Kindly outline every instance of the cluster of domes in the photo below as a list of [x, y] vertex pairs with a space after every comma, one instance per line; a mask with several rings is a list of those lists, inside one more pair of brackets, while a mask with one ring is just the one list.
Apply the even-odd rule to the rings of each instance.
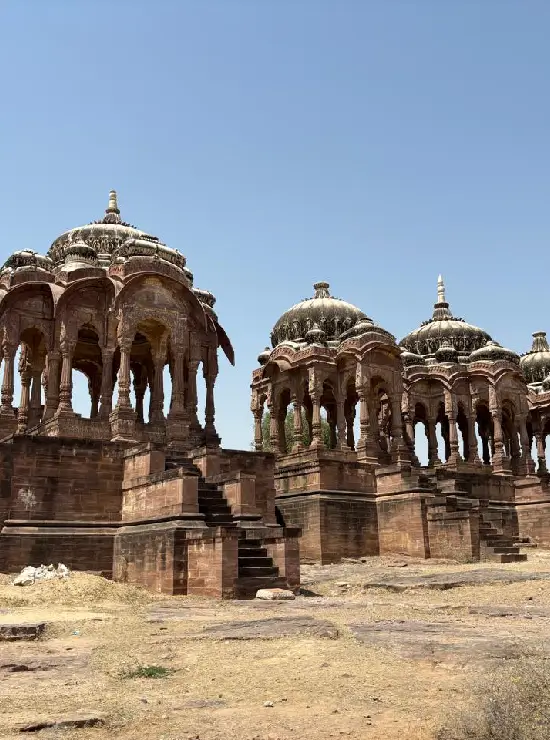
[[158, 238], [147, 233], [126, 222], [122, 221], [115, 191], [110, 191], [108, 204], [104, 217], [100, 220], [68, 230], [55, 239], [45, 257], [29, 250], [17, 252], [10, 256], [3, 266], [3, 273], [23, 269], [39, 269], [50, 273], [57, 270], [93, 267], [107, 268], [112, 264], [123, 262], [133, 257], [151, 257], [169, 263], [184, 273], [188, 281], [192, 285], [193, 275], [186, 267], [185, 257], [179, 252], [166, 246]]
[[[434, 305], [432, 317], [402, 339], [400, 343], [403, 365], [409, 366], [439, 363], [468, 363], [504, 361], [520, 366], [520, 358], [518, 354], [500, 345], [484, 330], [452, 315], [445, 294], [443, 279], [440, 275], [438, 279], [437, 301]], [[298, 348], [308, 344], [336, 346], [347, 339], [360, 335], [374, 328], [385, 333], [393, 339], [392, 335], [380, 328], [356, 306], [330, 295], [328, 283], [322, 282], [314, 284], [315, 295], [293, 306], [282, 315], [276, 323], [271, 334], [272, 348], [285, 344]], [[521, 366], [536, 367], [539, 375], [543, 372], [540, 357], [544, 356], [544, 362], [548, 364], [548, 369], [544, 371], [544, 376], [550, 372], [550, 350], [545, 340], [545, 350], [539, 335], [535, 360], [522, 359]], [[268, 363], [271, 351], [268, 347], [257, 358], [261, 365]]]

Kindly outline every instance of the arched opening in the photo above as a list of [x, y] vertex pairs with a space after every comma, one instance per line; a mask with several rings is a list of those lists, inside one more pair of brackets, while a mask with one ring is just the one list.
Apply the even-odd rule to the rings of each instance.
[[337, 440], [337, 405], [333, 387], [329, 381], [323, 382], [323, 389], [321, 399], [321, 433], [324, 446], [328, 449], [336, 449], [338, 445]]
[[361, 438], [360, 419], [360, 414], [358, 408], [358, 396], [354, 380], [350, 377], [346, 389], [346, 395], [344, 403], [344, 409], [346, 444], [349, 449], [353, 450], [357, 450], [357, 444]]
[[509, 401], [504, 401], [502, 408], [502, 426], [505, 455], [510, 461], [512, 472], [518, 474], [521, 460], [521, 451], [518, 431], [516, 427], [515, 410], [513, 404]]
[[436, 420], [436, 433], [438, 456], [440, 460], [447, 462], [450, 457], [449, 421], [446, 415], [444, 402], [439, 402]]
[[428, 441], [427, 414], [425, 406], [419, 402], [415, 404], [413, 421], [414, 429], [414, 446], [415, 454], [421, 466], [425, 466], [429, 465], [429, 448]]
[[493, 425], [491, 416], [487, 404], [483, 401], [477, 403], [476, 408], [476, 416], [477, 434], [479, 441], [479, 454], [483, 464], [490, 465], [492, 460], [493, 436]]
[[459, 447], [459, 452], [465, 461], [470, 461], [470, 450], [471, 442], [469, 437], [470, 433], [467, 414], [462, 403], [458, 403], [458, 407], [456, 423]]
[[46, 363], [46, 345], [43, 333], [38, 328], [28, 328], [21, 333], [19, 346], [15, 356], [14, 389], [14, 398], [19, 402], [16, 413], [18, 422], [18, 431], [22, 432], [40, 423], [45, 404], [44, 375]]
[[376, 432], [380, 449], [379, 458], [379, 462], [383, 465], [391, 464], [392, 434], [392, 416], [391, 407], [388, 395], [384, 387], [378, 387], [376, 396], [377, 400], [376, 418], [377, 426]]
[[84, 418], [96, 418], [98, 414], [102, 377], [102, 356], [99, 341], [98, 333], [92, 325], [86, 323], [78, 331], [77, 340], [73, 354], [72, 365], [72, 409]]

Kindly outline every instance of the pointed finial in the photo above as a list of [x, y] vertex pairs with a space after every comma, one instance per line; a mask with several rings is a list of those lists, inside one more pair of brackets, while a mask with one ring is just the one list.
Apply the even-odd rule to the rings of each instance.
[[106, 213], [113, 213], [120, 214], [120, 211], [118, 207], [117, 198], [117, 194], [115, 190], [110, 190], [109, 197], [108, 208], [106, 209]]
[[550, 349], [546, 336], [546, 332], [542, 331], [538, 331], [533, 334], [533, 341], [531, 351], [540, 352], [549, 351]]
[[443, 279], [441, 274], [438, 276], [437, 295], [438, 296], [437, 301], [439, 303], [446, 303], [445, 292], [445, 288]]
[[323, 281], [322, 282], [318, 282], [313, 285], [315, 292], [314, 298], [330, 298], [329, 288], [329, 284]]

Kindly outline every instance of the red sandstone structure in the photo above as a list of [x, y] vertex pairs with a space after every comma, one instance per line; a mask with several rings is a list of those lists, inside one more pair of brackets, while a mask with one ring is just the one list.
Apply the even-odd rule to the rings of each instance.
[[[550, 430], [550, 350], [543, 331], [535, 333], [532, 350], [522, 357], [493, 341], [485, 331], [451, 315], [441, 276], [433, 316], [399, 342], [353, 305], [330, 296], [328, 283], [316, 283], [314, 297], [296, 304], [277, 321], [271, 335], [272, 347], [259, 354], [259, 368], [253, 372], [251, 406], [255, 422], [255, 449], [260, 451], [267, 447], [276, 455], [276, 502], [283, 522], [302, 529], [301, 552], [303, 558], [329, 563], [343, 557], [394, 553], [465, 560], [492, 559], [507, 563], [527, 557], [518, 551], [523, 543], [550, 546], [550, 489], [545, 457], [545, 439]], [[429, 465], [421, 467], [415, 450], [416, 428], [425, 427]], [[328, 439], [322, 435], [322, 411], [329, 429]], [[266, 435], [262, 415], [269, 410], [269, 429]], [[293, 422], [293, 434], [287, 433], [289, 408]], [[440, 432], [443, 450], [440, 460], [436, 430]], [[530, 454], [536, 439], [537, 466]]]
[[[214, 311], [214, 295], [194, 287], [184, 256], [122, 220], [113, 190], [104, 219], [66, 232], [54, 241], [45, 257], [30, 251], [15, 252], [0, 272], [0, 330], [3, 366], [0, 415], [0, 571], [14, 571], [23, 566], [62, 561], [70, 568], [95, 571], [166, 593], [211, 595], [222, 597], [252, 596], [260, 587], [281, 586], [297, 589], [299, 582], [298, 528], [282, 528], [276, 521], [273, 455], [222, 450], [215, 426], [214, 392], [220, 347], [233, 364], [233, 348]], [[75, 368], [87, 377], [90, 396], [89, 419], [73, 412], [72, 375]], [[202, 370], [206, 397], [203, 427], [197, 416], [197, 377]], [[168, 365], [172, 387], [168, 414], [164, 415], [163, 371]], [[21, 395], [17, 408], [13, 408], [15, 362], [18, 352]], [[150, 396], [148, 415], [143, 408], [147, 390]], [[115, 386], [119, 396], [113, 404]]]
[[[266, 585], [299, 588], [299, 558], [331, 563], [343, 557], [393, 553], [464, 560], [487, 558], [508, 562], [525, 558], [521, 544], [550, 545], [550, 493], [545, 448], [550, 426], [550, 349], [543, 332], [535, 333], [532, 350], [521, 357], [497, 343], [483, 330], [451, 315], [441, 277], [433, 316], [400, 342], [353, 305], [330, 296], [328, 283], [316, 283], [314, 297], [293, 306], [279, 318], [271, 334], [272, 348], [261, 353], [252, 381], [255, 451], [223, 450], [216, 430], [214, 396], [220, 348], [232, 364], [233, 348], [214, 311], [214, 295], [194, 287], [184, 256], [122, 220], [114, 191], [103, 219], [60, 235], [45, 256], [29, 251], [14, 252], [0, 272], [0, 334], [2, 345], [0, 432], [0, 570], [13, 571], [27, 565], [61, 561], [74, 569], [90, 570], [167, 593], [247, 598]], [[72, 398], [74, 369], [87, 376], [90, 399], [89, 419], [74, 412]], [[425, 431], [428, 465], [420, 465], [416, 431], [419, 424]], [[204, 426], [199, 422], [197, 385], [201, 375], [205, 388]], [[172, 394], [165, 404], [164, 368], [169, 367]], [[14, 402], [16, 358], [21, 391], [17, 408]], [[265, 406], [270, 413], [268, 434], [263, 421]], [[536, 465], [530, 453], [536, 441]]]

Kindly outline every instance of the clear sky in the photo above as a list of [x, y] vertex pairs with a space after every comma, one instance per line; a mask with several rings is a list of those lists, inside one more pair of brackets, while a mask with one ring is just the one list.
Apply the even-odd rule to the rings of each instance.
[[0, 260], [22, 247], [45, 252], [54, 238], [66, 229], [102, 217], [110, 188], [117, 189], [123, 218], [185, 253], [197, 285], [217, 295], [216, 310], [237, 351], [235, 369], [221, 358], [217, 395], [217, 423], [225, 447], [249, 447], [252, 435], [249, 393], [250, 374], [278, 316], [293, 303], [312, 294], [312, 282], [327, 279], [334, 294], [355, 304], [399, 338], [431, 315], [438, 272], [443, 273], [453, 313], [485, 328], [497, 341], [518, 351], [528, 350], [532, 331], [550, 328], [548, 312], [550, 209], [550, 2], [544, 0], [35, 0], [0, 0], [0, 74], [3, 104], [0, 119]]

